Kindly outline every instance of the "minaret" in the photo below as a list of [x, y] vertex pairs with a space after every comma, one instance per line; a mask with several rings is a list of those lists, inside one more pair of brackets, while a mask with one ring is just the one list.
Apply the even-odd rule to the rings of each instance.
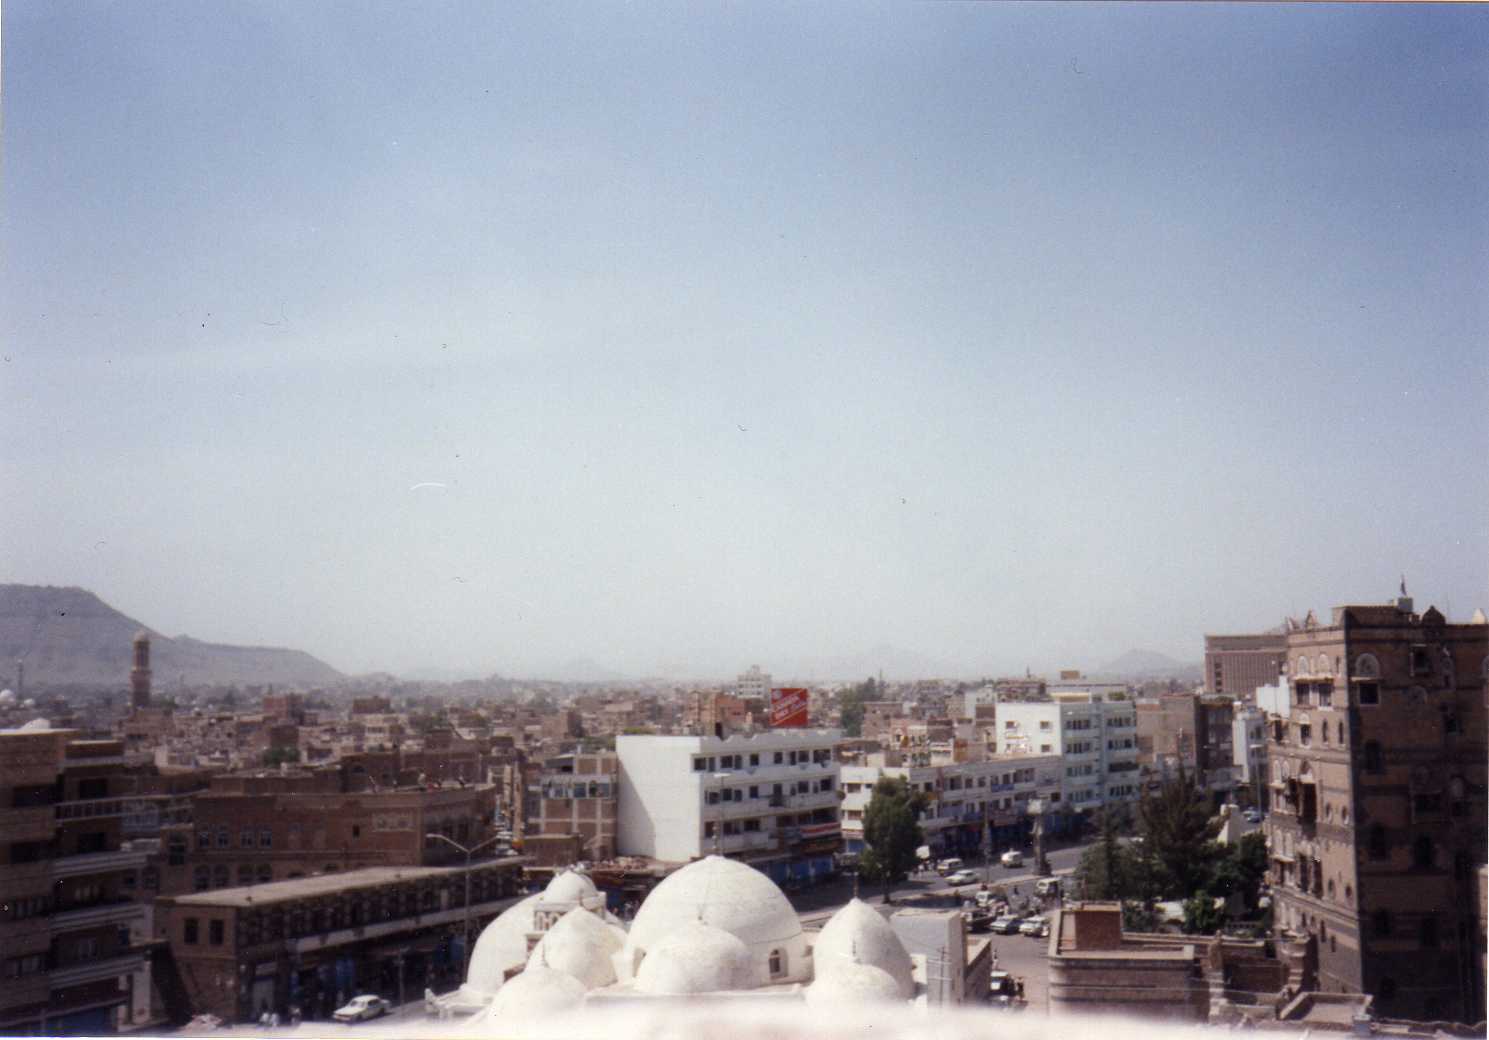
[[150, 640], [147, 632], [142, 630], [133, 639], [133, 667], [130, 674], [131, 682], [131, 702], [133, 707], [137, 709], [150, 707], [151, 694]]
[[25, 695], [24, 678], [24, 664], [23, 659], [17, 659], [16, 664], [16, 687], [15, 691], [18, 702], [24, 700]]

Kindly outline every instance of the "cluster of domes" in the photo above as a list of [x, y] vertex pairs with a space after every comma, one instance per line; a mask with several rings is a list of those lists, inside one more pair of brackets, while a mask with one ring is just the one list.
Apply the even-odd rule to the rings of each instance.
[[[765, 874], [737, 861], [711, 856], [685, 866], [662, 881], [643, 903], [628, 933], [601, 906], [599, 894], [588, 877], [572, 871], [557, 875], [542, 893], [524, 898], [493, 921], [481, 934], [474, 948], [463, 995], [490, 1002], [482, 1019], [521, 1032], [521, 1024], [577, 1008], [592, 993], [671, 998], [731, 994], [778, 986], [802, 994], [813, 1004], [908, 1001], [915, 993], [911, 960], [888, 920], [856, 898], [834, 915], [812, 945], [788, 899]], [[528, 952], [528, 942], [557, 906], [569, 906]], [[522, 972], [503, 984], [506, 974], [521, 966]]]

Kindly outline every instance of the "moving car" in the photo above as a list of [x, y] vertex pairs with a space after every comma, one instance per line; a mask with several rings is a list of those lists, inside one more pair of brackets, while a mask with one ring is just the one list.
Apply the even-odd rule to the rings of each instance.
[[977, 892], [974, 898], [977, 906], [984, 908], [989, 907], [1001, 899], [1001, 894], [995, 890], [984, 889]]
[[1009, 972], [998, 970], [990, 972], [989, 999], [993, 1005], [1000, 1008], [1018, 1010], [1025, 1006], [1026, 1001], [1018, 995], [1016, 981]]
[[948, 858], [940, 861], [937, 866], [937, 870], [942, 876], [946, 876], [961, 870], [963, 867], [963, 861], [958, 858]]
[[355, 1022], [379, 1017], [388, 1013], [392, 1009], [389, 1001], [377, 995], [364, 994], [357, 996], [333, 1013], [333, 1019], [339, 1022]]
[[1038, 938], [1049, 936], [1049, 924], [1048, 919], [1042, 916], [1034, 916], [1023, 921], [1020, 925], [1018, 930], [1021, 935]]
[[1243, 815], [1246, 822], [1254, 824], [1260, 823], [1262, 819], [1262, 815], [1256, 808], [1246, 809]]
[[1009, 935], [1017, 934], [1022, 920], [1019, 916], [1011, 914], [1005, 914], [992, 922], [990, 929], [993, 933]]
[[945, 877], [947, 883], [954, 886], [974, 883], [979, 880], [978, 876], [974, 871], [966, 869], [961, 869]]
[[968, 932], [979, 933], [988, 931], [994, 919], [994, 913], [989, 909], [975, 908], [963, 913], [967, 923]]
[[1016, 850], [1010, 850], [1003, 853], [1000, 858], [1001, 865], [1006, 868], [1015, 868], [1024, 866], [1024, 861], [1022, 853]]
[[1058, 897], [1061, 892], [1061, 882], [1059, 878], [1052, 877], [1039, 879], [1035, 885], [1035, 895], [1041, 897]]

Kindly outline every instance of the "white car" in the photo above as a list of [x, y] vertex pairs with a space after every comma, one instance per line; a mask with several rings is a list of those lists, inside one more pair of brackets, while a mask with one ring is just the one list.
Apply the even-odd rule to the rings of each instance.
[[380, 996], [372, 995], [358, 995], [333, 1013], [333, 1019], [339, 1022], [355, 1022], [379, 1017], [388, 1013], [391, 1009], [391, 1003]]
[[979, 880], [978, 875], [973, 870], [963, 869], [955, 872], [947, 876], [945, 880], [950, 886], [956, 886], [974, 883]]
[[1044, 916], [1036, 916], [1027, 919], [1021, 923], [1018, 930], [1020, 935], [1038, 938], [1049, 936], [1049, 922]]
[[1024, 866], [1024, 860], [1021, 852], [1013, 849], [1002, 854], [1000, 858], [1000, 863], [1005, 868], [1016, 868]]

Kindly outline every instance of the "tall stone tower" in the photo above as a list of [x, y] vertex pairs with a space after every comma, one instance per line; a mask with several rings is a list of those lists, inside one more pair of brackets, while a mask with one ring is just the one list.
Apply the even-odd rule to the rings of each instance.
[[130, 674], [132, 695], [131, 702], [134, 709], [150, 707], [151, 696], [150, 639], [146, 631], [141, 631], [133, 639], [133, 666]]

